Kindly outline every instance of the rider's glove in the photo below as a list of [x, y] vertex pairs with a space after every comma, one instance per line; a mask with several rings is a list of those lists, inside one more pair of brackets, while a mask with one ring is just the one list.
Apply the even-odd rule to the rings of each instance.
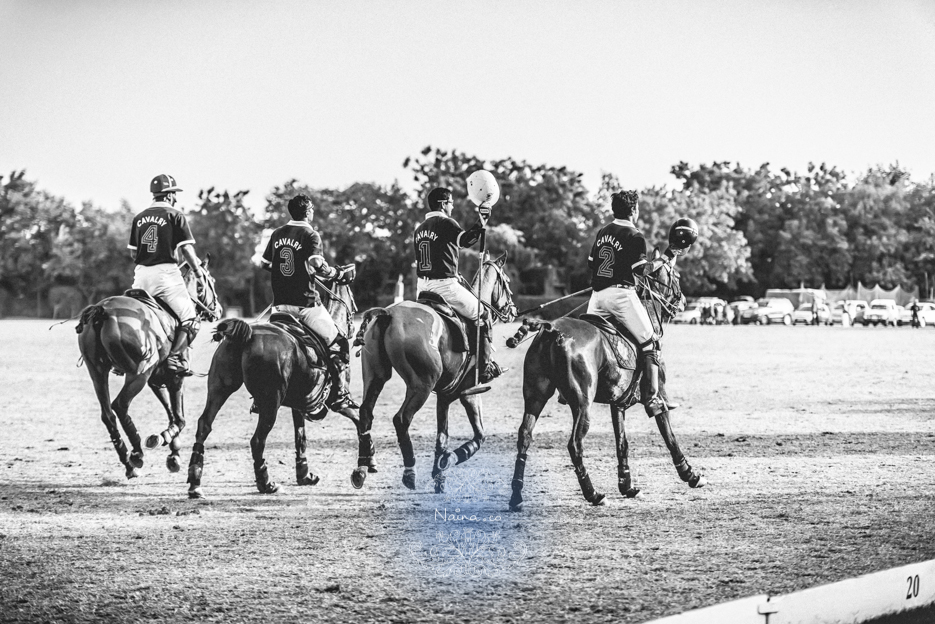
[[326, 279], [329, 280], [333, 279], [338, 273], [336, 269], [326, 264], [322, 264], [317, 270], [317, 274]]

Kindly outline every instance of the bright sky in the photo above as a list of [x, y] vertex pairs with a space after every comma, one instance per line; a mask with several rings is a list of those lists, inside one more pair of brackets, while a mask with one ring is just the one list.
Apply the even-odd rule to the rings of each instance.
[[851, 172], [897, 161], [918, 180], [935, 172], [935, 4], [929, 0], [621, 1], [337, 1], [328, 2], [0, 0], [0, 173], [22, 169], [44, 189], [78, 203], [85, 200], [115, 208], [123, 198], [139, 208], [149, 201], [148, 182], [157, 172], [174, 174], [183, 188], [182, 205], [193, 204], [198, 188], [250, 189], [249, 205], [260, 208], [269, 189], [294, 177], [315, 187], [343, 187], [357, 181], [413, 186], [401, 163], [429, 144], [493, 159], [507, 156], [584, 172], [587, 188], [596, 191], [602, 171], [614, 172], [627, 186], [673, 185], [668, 169], [682, 159], [692, 164], [730, 159], [751, 168], [763, 163], [804, 171], [808, 161], [827, 162]]

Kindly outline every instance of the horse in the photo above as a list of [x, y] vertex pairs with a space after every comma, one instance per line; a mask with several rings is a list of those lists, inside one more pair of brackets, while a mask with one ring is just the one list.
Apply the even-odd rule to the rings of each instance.
[[[508, 345], [513, 346], [529, 330], [538, 331], [524, 359], [524, 415], [518, 433], [517, 450], [509, 509], [521, 512], [523, 504], [522, 492], [527, 453], [532, 441], [533, 429], [545, 405], [557, 389], [571, 411], [573, 423], [568, 449], [584, 498], [593, 505], [603, 504], [605, 495], [595, 491], [583, 461], [583, 440], [589, 429], [589, 413], [592, 403], [610, 404], [616, 444], [619, 492], [630, 499], [639, 495], [639, 489], [633, 487], [628, 462], [628, 445], [624, 425], [626, 409], [637, 402], [639, 375], [636, 364], [630, 369], [620, 366], [613, 345], [602, 336], [602, 330], [587, 321], [571, 318], [560, 318], [553, 322], [526, 321]], [[638, 278], [638, 293], [649, 313], [655, 332], [661, 337], [665, 325], [678, 310], [683, 302], [672, 255], [652, 277]], [[692, 469], [681, 450], [669, 423], [668, 410], [654, 417], [680, 477], [692, 488], [703, 487], [707, 480]], [[627, 348], [631, 361], [635, 361], [638, 350], [631, 337]], [[660, 359], [660, 392], [664, 398], [664, 364]], [[657, 249], [652, 258], [657, 261], [660, 257]]]
[[[396, 370], [406, 384], [405, 399], [393, 419], [404, 464], [402, 482], [408, 489], [415, 489], [415, 455], [408, 431], [414, 415], [425, 403], [432, 391], [436, 393], [437, 437], [432, 475], [436, 493], [444, 492], [444, 471], [451, 466], [465, 462], [478, 451], [485, 438], [479, 396], [461, 392], [472, 385], [476, 365], [465, 349], [456, 349], [454, 336], [448, 325], [433, 308], [414, 301], [404, 301], [385, 308], [372, 308], [364, 314], [355, 344], [363, 347], [358, 354], [362, 357], [363, 398], [360, 410], [361, 427], [367, 431], [372, 424], [374, 406], [385, 384]], [[508, 322], [513, 321], [516, 312], [507, 276], [502, 269], [507, 258], [505, 253], [493, 261], [485, 257], [474, 279], [474, 285], [481, 277], [480, 299], [495, 321]], [[457, 398], [464, 407], [474, 433], [473, 438], [453, 451], [448, 450], [448, 408]], [[355, 487], [362, 487], [365, 477], [363, 470], [358, 467], [352, 482]]]
[[[144, 463], [140, 436], [128, 412], [130, 404], [147, 383], [167, 412], [169, 425], [159, 436], [152, 435], [147, 438], [146, 448], [154, 449], [161, 439], [171, 450], [165, 464], [170, 472], [179, 472], [180, 433], [185, 427], [182, 385], [184, 379], [168, 371], [165, 365], [179, 321], [175, 315], [150, 298], [148, 303], [125, 294], [106, 298], [82, 310], [76, 330], [82, 359], [86, 365], [101, 407], [101, 416], [128, 479], [137, 477]], [[186, 265], [182, 270], [183, 277], [200, 319], [212, 322], [220, 317], [221, 309], [215, 288], [214, 279], [207, 271], [210, 255], [202, 263], [206, 277], [202, 279]], [[124, 386], [111, 404], [110, 398], [109, 376], [112, 371], [125, 376]], [[133, 449], [129, 454], [117, 426], [118, 419]]]
[[[213, 338], [220, 343], [213, 357], [208, 376], [208, 393], [206, 405], [198, 421], [196, 437], [189, 465], [189, 499], [205, 498], [201, 486], [204, 464], [205, 442], [212, 430], [214, 421], [221, 407], [236, 390], [245, 385], [253, 397], [258, 411], [258, 422], [251, 444], [257, 490], [263, 494], [274, 494], [281, 487], [269, 478], [268, 467], [264, 455], [267, 437], [275, 423], [280, 406], [291, 407], [295, 432], [296, 464], [296, 481], [299, 486], [311, 486], [319, 483], [319, 477], [310, 471], [306, 454], [307, 441], [304, 420], [319, 420], [327, 414], [325, 405], [333, 388], [324, 344], [319, 352], [309, 353], [301, 337], [305, 329], [290, 333], [287, 319], [278, 320], [274, 314], [269, 322], [257, 322], [251, 325], [240, 319], [228, 319], [218, 324]], [[349, 336], [353, 330], [353, 315], [356, 309], [352, 292], [347, 284], [332, 283], [330, 288], [323, 283], [318, 286], [322, 301], [342, 333]], [[373, 447], [368, 428], [362, 430], [356, 409], [344, 408], [339, 413], [351, 420], [357, 428], [362, 465], [371, 472], [377, 472], [373, 462]]]

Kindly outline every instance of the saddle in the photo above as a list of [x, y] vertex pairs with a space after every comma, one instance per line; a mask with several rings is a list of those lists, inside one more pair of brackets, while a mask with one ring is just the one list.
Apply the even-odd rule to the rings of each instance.
[[580, 320], [590, 323], [600, 330], [603, 338], [615, 356], [619, 367], [631, 370], [638, 370], [638, 362], [639, 354], [636, 347], [637, 341], [625, 326], [614, 319], [608, 319], [599, 315], [586, 313], [579, 316]]
[[[156, 314], [170, 338], [174, 335], [176, 329], [182, 322], [175, 312], [165, 301], [158, 297], [152, 295], [145, 290], [136, 288], [137, 289], [129, 289], [124, 292], [124, 296], [132, 298], [150, 307]], [[165, 313], [171, 319], [175, 321], [176, 326], [172, 327], [166, 322]]]
[[270, 315], [269, 322], [284, 330], [293, 337], [302, 348], [309, 367], [324, 370], [326, 374], [321, 376], [319, 383], [313, 385], [297, 404], [287, 396], [284, 405], [306, 412], [320, 413], [322, 419], [326, 412], [322, 411], [327, 400], [333, 400], [338, 385], [330, 382], [338, 374], [331, 363], [328, 347], [320, 336], [308, 330], [304, 324], [291, 314], [283, 312], [277, 312]]
[[465, 322], [451, 307], [440, 294], [423, 291], [417, 295], [417, 302], [433, 309], [441, 317], [448, 327], [452, 340], [452, 350], [456, 352], [465, 352], [470, 350], [470, 339], [466, 330]]

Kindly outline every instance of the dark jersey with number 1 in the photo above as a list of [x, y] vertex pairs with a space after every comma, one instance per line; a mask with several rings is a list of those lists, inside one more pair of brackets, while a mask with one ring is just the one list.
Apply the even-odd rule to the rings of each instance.
[[182, 245], [195, 243], [185, 216], [168, 202], [154, 202], [151, 206], [133, 218], [128, 248], [134, 252], [134, 262], [139, 265], [150, 266], [161, 264], [177, 264], [176, 250]]
[[633, 265], [646, 260], [646, 242], [643, 236], [630, 221], [617, 219], [602, 228], [598, 233], [588, 259], [588, 264], [591, 270], [591, 285], [596, 292], [614, 285], [634, 285]]
[[479, 222], [466, 231], [462, 229], [456, 220], [439, 211], [428, 212], [426, 220], [417, 227], [414, 234], [414, 245], [417, 273], [419, 278], [438, 279], [450, 278], [458, 275], [458, 260], [461, 247], [469, 247], [479, 240], [482, 228]]
[[291, 221], [276, 230], [272, 234], [263, 256], [264, 265], [270, 268], [272, 275], [273, 305], [290, 305], [307, 307], [321, 303], [314, 288], [309, 270], [308, 259], [317, 256], [321, 257], [323, 253], [320, 235], [312, 227], [309, 223], [300, 221]]

